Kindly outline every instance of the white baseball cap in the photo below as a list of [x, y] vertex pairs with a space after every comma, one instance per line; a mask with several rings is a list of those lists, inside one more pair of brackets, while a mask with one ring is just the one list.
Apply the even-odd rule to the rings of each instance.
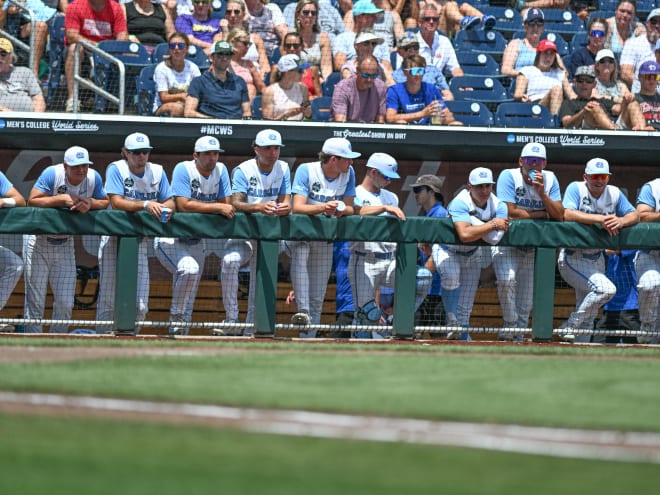
[[308, 68], [312, 65], [307, 62], [301, 62], [299, 56], [295, 54], [286, 54], [280, 58], [277, 64], [278, 71], [282, 73], [297, 69], [304, 69]]
[[616, 60], [616, 59], [611, 49], [602, 49], [598, 51], [596, 55], [595, 60], [596, 63], [600, 62], [603, 58], [611, 58]]
[[369, 30], [365, 30], [358, 33], [354, 41], [355, 45], [370, 41], [375, 41], [379, 44], [383, 44], [384, 40], [383, 38], [377, 36], [373, 31]]
[[487, 168], [483, 167], [479, 167], [474, 169], [470, 172], [469, 178], [469, 182], [471, 185], [494, 184], [493, 175], [491, 170]]
[[397, 179], [401, 176], [397, 173], [398, 165], [395, 158], [388, 154], [380, 152], [376, 152], [371, 155], [366, 165], [367, 167], [376, 169], [386, 177], [390, 179]]
[[547, 159], [546, 150], [545, 146], [543, 144], [532, 142], [534, 143], [529, 143], [525, 145], [521, 152], [521, 157], [531, 157], [540, 158], [545, 160]]
[[194, 151], [198, 153], [204, 152], [213, 151], [223, 152], [224, 150], [220, 148], [220, 143], [218, 139], [212, 136], [203, 136], [197, 140], [195, 144]]
[[124, 148], [131, 151], [133, 150], [146, 149], [151, 149], [149, 138], [145, 134], [139, 133], [133, 133], [126, 137], [124, 144]]
[[604, 174], [611, 175], [609, 169], [609, 164], [606, 159], [598, 158], [593, 158], [587, 162], [585, 169], [585, 174], [589, 175], [594, 174]]
[[360, 157], [361, 153], [352, 151], [352, 145], [346, 138], [329, 138], [323, 143], [322, 152], [329, 155], [352, 159]]
[[254, 141], [254, 145], [259, 146], [277, 146], [284, 147], [280, 133], [278, 131], [270, 129], [266, 129], [259, 132], [256, 136]]
[[64, 154], [64, 163], [69, 166], [89, 165], [94, 163], [90, 161], [88, 152], [85, 148], [78, 146], [74, 146], [67, 149]]

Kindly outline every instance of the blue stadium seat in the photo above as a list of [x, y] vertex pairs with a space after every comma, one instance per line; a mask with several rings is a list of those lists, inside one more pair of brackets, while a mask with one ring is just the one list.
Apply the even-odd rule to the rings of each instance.
[[490, 127], [494, 125], [494, 117], [488, 108], [483, 104], [478, 102], [460, 101], [446, 101], [447, 106], [457, 120], [461, 122], [466, 126], [475, 126]]
[[325, 80], [322, 85], [322, 92], [323, 96], [332, 97], [334, 90], [335, 85], [341, 80], [341, 76], [339, 72], [332, 72]]
[[519, 30], [523, 29], [523, 22], [522, 17], [518, 10], [509, 7], [497, 6], [488, 6], [482, 10], [484, 15], [490, 15], [496, 18], [496, 23], [494, 29], [502, 34], [507, 39], [511, 39], [514, 33]]
[[452, 78], [449, 83], [449, 87], [456, 101], [479, 102], [485, 104], [492, 112], [500, 103], [513, 101], [507, 91], [498, 79], [486, 76], [461, 76]]
[[331, 115], [331, 111], [332, 97], [322, 96], [311, 100], [312, 120], [315, 121], [330, 121]]
[[556, 119], [545, 106], [534, 103], [512, 102], [510, 103], [503, 103], [498, 106], [495, 115], [495, 124], [499, 127], [541, 128], [557, 128]]
[[155, 96], [156, 98], [156, 85], [153, 77], [157, 63], [143, 68], [137, 78], [136, 85], [136, 103], [138, 114], [142, 116], [149, 116], [153, 115]]
[[544, 12], [545, 30], [562, 36], [566, 41], [570, 41], [575, 34], [581, 31], [585, 31], [585, 27], [582, 19], [578, 17], [576, 13], [570, 10], [550, 9], [545, 9]]
[[262, 110], [262, 95], [256, 95], [251, 101], [251, 108], [253, 119], [263, 119]]
[[636, 0], [636, 7], [637, 17], [641, 20], [639, 21], [645, 22], [646, 19], [651, 10], [653, 10], [659, 3], [655, 0]]
[[598, 0], [597, 5], [598, 10], [614, 12], [620, 0]]
[[580, 49], [584, 47], [588, 44], [588, 35], [586, 31], [580, 32], [575, 34], [572, 39], [570, 43], [570, 52], [571, 54]]
[[492, 56], [497, 62], [501, 62], [502, 53], [506, 47], [507, 41], [501, 33], [497, 31], [471, 30], [462, 30], [457, 33], [454, 39], [454, 49], [458, 52], [470, 51], [480, 53], [486, 53]]
[[488, 76], [496, 78], [508, 77], [501, 74], [500, 66], [491, 55], [483, 53], [469, 52], [457, 52], [457, 59], [465, 75], [473, 75]]
[[[541, 35], [541, 39], [548, 39], [556, 44], [559, 55], [563, 58], [571, 54], [570, 47], [569, 43], [561, 36], [552, 32], [545, 32]], [[513, 37], [515, 38], [524, 39], [526, 34], [525, 31], [517, 31]]]

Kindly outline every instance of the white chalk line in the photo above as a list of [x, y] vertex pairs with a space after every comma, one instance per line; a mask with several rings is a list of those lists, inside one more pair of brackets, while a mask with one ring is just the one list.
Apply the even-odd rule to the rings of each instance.
[[555, 457], [630, 462], [643, 462], [660, 464], [660, 434], [651, 432], [632, 432], [541, 427], [439, 421], [312, 412], [299, 410], [276, 410], [183, 403], [160, 402], [83, 396], [29, 393], [0, 392], [0, 403], [37, 407], [73, 408], [94, 411], [137, 413], [159, 416], [179, 416], [229, 422], [232, 428], [251, 432], [338, 439], [347, 439], [460, 447]]

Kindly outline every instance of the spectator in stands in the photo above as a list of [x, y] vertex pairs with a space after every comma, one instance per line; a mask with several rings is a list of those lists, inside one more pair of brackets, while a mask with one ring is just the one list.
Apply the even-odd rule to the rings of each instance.
[[243, 58], [245, 60], [249, 60], [259, 67], [261, 74], [268, 74], [271, 70], [271, 65], [262, 39], [260, 35], [249, 31], [247, 20], [247, 7], [244, 0], [228, 0], [225, 12], [225, 18], [221, 20], [221, 29], [225, 40], [228, 33], [235, 28], [242, 28], [249, 33], [249, 38], [252, 43]]
[[[483, 167], [477, 167], [470, 172], [467, 187], [459, 192], [447, 208], [461, 243], [457, 245], [434, 245], [432, 255], [437, 270], [440, 274], [443, 293], [443, 301], [447, 317], [447, 327], [469, 327], [471, 314], [482, 268], [491, 264], [491, 247], [481, 247], [467, 244], [481, 239], [491, 244], [497, 244], [509, 227], [507, 206], [494, 195], [493, 188], [495, 183], [491, 170]], [[448, 334], [449, 339], [472, 340], [467, 332], [457, 328]]]
[[620, 60], [621, 78], [631, 89], [633, 93], [639, 92], [640, 83], [636, 76], [642, 64], [648, 60], [655, 60], [655, 46], [660, 37], [660, 8], [656, 8], [650, 12], [647, 18], [646, 25], [647, 30], [645, 36], [641, 35], [626, 42], [622, 51]]
[[187, 34], [176, 32], [169, 37], [169, 55], [156, 66], [153, 77], [156, 85], [156, 95], [154, 103], [154, 115], [168, 114], [173, 117], [182, 117], [184, 113], [184, 106], [189, 86], [192, 80], [201, 75], [200, 71], [197, 65], [186, 58], [189, 42]]
[[193, 4], [192, 0], [166, 0], [166, 5], [170, 13], [172, 19], [176, 19], [178, 16], [186, 14], [192, 14], [194, 10]]
[[581, 66], [590, 66], [594, 65], [596, 55], [600, 50], [604, 48], [604, 44], [607, 33], [608, 26], [605, 19], [601, 17], [592, 18], [587, 29], [588, 41], [587, 45], [576, 50], [571, 54], [568, 65], [569, 75], [573, 77], [577, 68]]
[[[376, 36], [374, 32], [369, 30], [365, 30], [358, 33], [354, 42], [354, 48], [356, 53], [356, 57], [346, 62], [341, 69], [341, 79], [350, 77], [356, 74], [356, 64], [358, 60], [367, 56], [373, 56], [376, 48], [383, 43], [383, 39]], [[389, 62], [386, 68], [379, 60], [379, 77], [389, 86], [394, 84], [391, 74], [391, 66]]]
[[612, 99], [616, 103], [622, 103], [623, 98], [627, 95], [631, 93], [627, 86], [619, 79], [618, 74], [617, 61], [612, 51], [608, 49], [602, 49], [596, 55], [594, 69], [596, 76], [596, 88], [592, 96]]
[[628, 94], [620, 103], [616, 103], [610, 98], [600, 98], [593, 96], [596, 85], [596, 75], [594, 69], [590, 66], [582, 66], [577, 68], [574, 81], [577, 94], [577, 98], [563, 101], [559, 111], [559, 119], [563, 128], [579, 128], [613, 130], [621, 129], [645, 130], [646, 124], [639, 105], [632, 94]]
[[[564, 220], [590, 225], [599, 225], [611, 236], [618, 236], [623, 228], [634, 225], [639, 222], [639, 215], [620, 189], [608, 184], [611, 176], [608, 162], [601, 158], [593, 158], [587, 162], [583, 177], [584, 181], [570, 183], [565, 192], [563, 201], [564, 211]], [[613, 298], [616, 292], [616, 287], [605, 275], [605, 266], [602, 249], [569, 249], [565, 248], [560, 251], [558, 262], [559, 271], [564, 280], [575, 289], [577, 302], [575, 310], [561, 327], [566, 330], [561, 339], [570, 342], [589, 342], [590, 335], [577, 335], [571, 330], [580, 329], [593, 329], [594, 321], [601, 306]]]
[[[57, 9], [53, 8], [52, 1], [47, 5], [41, 0], [17, 0], [16, 2], [29, 9], [34, 13], [35, 19], [35, 41], [32, 47], [35, 57], [34, 75], [39, 79], [40, 65], [45, 49], [48, 36], [48, 25], [57, 13]], [[4, 28], [5, 16], [8, 14], [21, 15], [21, 23], [17, 37], [22, 40], [29, 40], [32, 28], [29, 16], [27, 15], [16, 6], [8, 1], [2, 0], [2, 10], [0, 10], [0, 27]]]
[[[388, 50], [394, 49], [396, 40], [403, 35], [404, 30], [401, 18], [399, 14], [396, 10], [392, 10], [388, 0], [357, 0], [362, 2], [366, 1], [371, 2], [378, 8], [383, 10], [382, 14], [378, 15], [373, 26], [373, 30], [375, 34], [382, 38]], [[354, 20], [354, 11], [356, 2], [351, 10], [344, 15], [344, 23], [348, 31], [353, 30]]]
[[568, 80], [566, 72], [560, 68], [556, 45], [548, 40], [542, 40], [538, 45], [534, 65], [521, 68], [516, 80], [514, 96], [516, 101], [538, 103], [547, 107], [553, 115], [557, 115], [564, 96], [573, 100], [576, 96]]
[[628, 40], [642, 36], [646, 33], [646, 28], [643, 23], [636, 20], [636, 4], [634, 0], [621, 0], [617, 5], [614, 16], [607, 19], [608, 27], [608, 36], [606, 40], [605, 46], [611, 49], [617, 60], [619, 60], [623, 49]]
[[[427, 64], [422, 81], [434, 85], [441, 93], [445, 101], [450, 101], [454, 99], [453, 95], [450, 90], [446, 79], [436, 66]], [[419, 54], [419, 42], [415, 34], [407, 32], [398, 40], [397, 47], [397, 53], [396, 60], [402, 62], [409, 55]], [[392, 75], [395, 83], [404, 83], [406, 80], [406, 75], [398, 61], [397, 66]]]
[[[353, 13], [355, 20], [353, 30], [348, 30], [337, 37], [333, 44], [333, 63], [335, 71], [340, 71], [346, 62], [358, 57], [355, 50], [355, 41], [357, 34], [363, 31], [373, 31], [377, 15], [384, 11], [377, 7], [369, 0], [359, 0], [353, 7]], [[391, 73], [390, 52], [383, 43], [374, 48], [374, 55], [382, 66]]]
[[652, 127], [656, 130], [660, 130], [660, 96], [657, 92], [658, 81], [660, 78], [660, 64], [654, 61], [645, 61], [639, 69], [640, 91], [634, 95], [639, 103], [641, 111], [644, 116], [647, 125]]
[[440, 17], [437, 7], [433, 4], [429, 4], [420, 10], [420, 29], [417, 36], [420, 46], [419, 54], [426, 60], [426, 65], [433, 65], [437, 67], [441, 73], [454, 77], [463, 76], [464, 74], [459, 64], [453, 47], [450, 40], [445, 36], [438, 32], [438, 24]]
[[427, 124], [431, 123], [432, 118], [439, 118], [444, 125], [463, 125], [458, 122], [445, 104], [442, 96], [436, 87], [422, 81], [426, 65], [424, 58], [419, 55], [410, 55], [403, 61], [403, 69], [406, 76], [406, 82], [397, 84], [388, 88], [386, 107], [386, 122], [391, 123], [404, 123]]
[[[0, 310], [2, 310], [10, 297], [23, 272], [23, 260], [10, 249], [0, 246]], [[21, 194], [0, 170], [0, 208], [21, 207], [25, 206], [26, 202], [24, 198]], [[15, 326], [8, 324], [0, 324], [0, 332], [15, 332]]]
[[[355, 195], [355, 173], [352, 166], [353, 159], [358, 158], [361, 153], [354, 152], [350, 142], [344, 138], [329, 138], [324, 143], [317, 162], [299, 164], [295, 174], [292, 187], [293, 201], [292, 213], [314, 216], [322, 214], [333, 217], [340, 217], [353, 214], [353, 203]], [[333, 254], [333, 244], [326, 241], [286, 241], [286, 248], [291, 258], [291, 277], [298, 312], [292, 316], [292, 325], [316, 325], [320, 323], [323, 303], [331, 270]], [[300, 337], [316, 337], [316, 330], [302, 331]]]
[[299, 33], [301, 37], [303, 45], [300, 56], [302, 61], [307, 62], [320, 68], [320, 77], [322, 82], [333, 72], [332, 59], [332, 47], [331, 40], [328, 34], [321, 31], [318, 18], [319, 12], [319, 5], [316, 0], [299, 0], [296, 5], [295, 14], [295, 31]]
[[385, 123], [385, 105], [387, 90], [385, 83], [378, 77], [379, 73], [378, 64], [375, 57], [369, 55], [359, 60], [357, 74], [338, 83], [335, 87], [332, 99], [332, 113], [334, 122], [368, 122]]
[[[24, 318], [42, 320], [46, 303], [47, 287], [49, 283], [53, 294], [53, 307], [52, 320], [70, 320], [74, 306], [76, 283], [76, 267], [74, 235], [34, 235], [28, 234], [23, 237], [23, 249], [25, 292]], [[63, 209], [83, 215], [91, 210], [100, 210], [108, 208], [108, 200], [101, 176], [96, 170], [90, 169], [91, 163], [87, 149], [74, 145], [65, 151], [63, 163], [49, 166], [42, 171], [30, 193], [28, 203], [30, 207]], [[42, 333], [42, 327], [38, 324], [25, 324], [25, 333]], [[67, 324], [50, 325], [50, 333], [67, 333]]]
[[43, 112], [47, 109], [41, 86], [37, 78], [28, 68], [15, 66], [16, 58], [13, 45], [7, 38], [0, 38], [0, 112], [18, 111], [23, 112]]
[[[318, 15], [318, 22], [321, 32], [326, 33], [332, 41], [338, 35], [345, 31], [345, 26], [343, 22], [342, 17], [337, 8], [332, 4], [330, 0], [319, 0], [318, 3], [319, 10]], [[285, 6], [283, 13], [286, 23], [290, 30], [297, 31], [296, 22], [298, 3], [292, 1]]]
[[309, 63], [300, 61], [299, 56], [291, 54], [282, 56], [277, 65], [277, 73], [272, 83], [263, 91], [262, 106], [263, 118], [269, 120], [302, 120], [306, 118], [311, 118], [312, 112], [307, 87], [300, 81], [304, 70], [309, 67]]
[[236, 119], [252, 117], [247, 85], [243, 79], [229, 70], [232, 55], [234, 50], [231, 44], [225, 41], [218, 41], [213, 46], [210, 57], [211, 67], [199, 77], [192, 79], [185, 102], [184, 117]]
[[129, 2], [121, 4], [125, 14], [127, 22], [127, 26], [130, 40], [154, 47], [158, 44], [166, 42], [167, 38], [174, 33], [174, 25], [169, 10], [160, 3], [154, 3], [150, 0], [133, 0]]
[[208, 54], [210, 49], [215, 41], [222, 39], [222, 31], [220, 25], [220, 20], [211, 16], [212, 10], [211, 0], [193, 0], [193, 10], [192, 14], [182, 14], [177, 17], [174, 25], [176, 31], [185, 33], [189, 37], [190, 43], [202, 49]]
[[[532, 142], [524, 146], [519, 157], [517, 167], [503, 170], [497, 180], [497, 197], [507, 205], [509, 219], [528, 219], [562, 221], [564, 213], [561, 201], [559, 182], [552, 171], [546, 170], [547, 162], [546, 148], [543, 144]], [[530, 315], [533, 305], [534, 268], [536, 252], [534, 248], [499, 246], [493, 246], [493, 268], [497, 278], [497, 289], [502, 312], [504, 328], [528, 328]], [[502, 332], [498, 336], [498, 340], [522, 340], [523, 335]]]
[[471, 29], [481, 27], [487, 29], [491, 29], [495, 26], [496, 19], [491, 16], [484, 16], [482, 12], [468, 2], [459, 3], [453, 0], [427, 0], [420, 2], [420, 9], [422, 10], [429, 5], [435, 5], [440, 13], [439, 28], [442, 32], [449, 35], [453, 35], [462, 29]]
[[244, 57], [252, 43], [247, 32], [242, 28], [234, 28], [228, 33], [227, 40], [233, 47], [233, 53], [231, 63], [231, 71], [237, 76], [241, 77], [246, 83], [250, 100], [252, 100], [257, 94], [261, 94], [266, 86], [264, 81], [264, 77], [257, 66], [250, 60], [245, 60]]
[[544, 14], [542, 10], [538, 8], [530, 8], [526, 13], [523, 19], [523, 25], [525, 32], [525, 38], [514, 38], [509, 41], [503, 53], [501, 65], [501, 70], [502, 74], [513, 77], [517, 77], [520, 73], [520, 69], [534, 64], [537, 48], [544, 31]]
[[[307, 87], [310, 100], [318, 96], [322, 96], [322, 90], [319, 66], [311, 65], [303, 70], [301, 82]], [[297, 32], [293, 31], [286, 34], [280, 48], [280, 52], [283, 56], [289, 54], [295, 55], [301, 57], [303, 44], [301, 35]], [[270, 80], [273, 81], [277, 70], [277, 65], [275, 64], [271, 67]]]
[[248, 11], [248, 32], [259, 34], [263, 40], [267, 56], [271, 57], [273, 52], [280, 44], [285, 35], [289, 31], [280, 8], [276, 3], [269, 3], [269, 0], [246, 0], [246, 4]]
[[104, 40], [128, 40], [128, 34], [125, 16], [121, 6], [113, 0], [77, 0], [67, 7], [65, 18], [66, 42], [68, 46], [66, 54], [65, 69], [67, 84], [68, 98], [66, 104], [66, 112], [78, 111], [78, 102], [73, 101], [74, 52], [78, 48], [76, 43], [81, 40], [94, 44]]
[[404, 29], [413, 29], [418, 27], [418, 23], [420, 6], [418, 0], [389, 0], [391, 8], [398, 13], [403, 23]]

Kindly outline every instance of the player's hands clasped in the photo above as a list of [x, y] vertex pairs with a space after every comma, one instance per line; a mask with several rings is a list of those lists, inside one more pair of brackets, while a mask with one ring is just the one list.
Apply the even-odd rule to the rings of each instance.
[[494, 230], [501, 231], [507, 232], [509, 227], [509, 223], [508, 219], [504, 218], [495, 218], [491, 220], [492, 227], [493, 225]]
[[604, 215], [603, 219], [601, 223], [604, 229], [608, 232], [610, 236], [614, 236], [618, 235], [620, 230], [623, 226], [623, 222], [622, 219], [612, 214], [607, 214], [609, 215]]

